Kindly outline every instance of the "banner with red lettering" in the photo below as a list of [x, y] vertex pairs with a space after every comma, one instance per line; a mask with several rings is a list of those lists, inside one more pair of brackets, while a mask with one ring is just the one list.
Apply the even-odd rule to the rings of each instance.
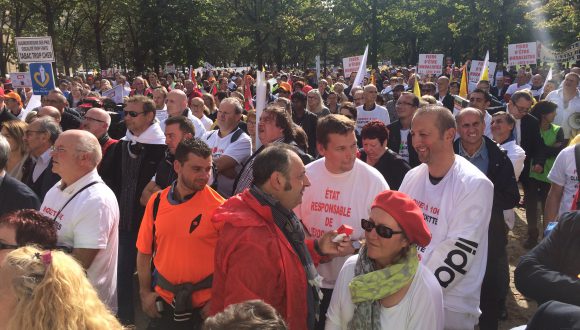
[[343, 58], [343, 62], [344, 76], [346, 78], [350, 77], [351, 72], [357, 72], [359, 68], [361, 62], [363, 58], [363, 54], [359, 56], [355, 56], [351, 57]]
[[510, 66], [521, 65], [536, 64], [538, 56], [537, 50], [537, 46], [536, 42], [530, 42], [530, 43], [508, 44], [508, 65]]
[[417, 68], [417, 73], [420, 75], [438, 75], [442, 74], [444, 54], [419, 54], [419, 60]]
[[[484, 63], [484, 61], [474, 60], [472, 60], [470, 69], [469, 74], [469, 81], [475, 83], [479, 82]], [[488, 77], [494, 78], [493, 77], [496, 69], [497, 63], [495, 62], [488, 62], [488, 70], [489, 68]]]

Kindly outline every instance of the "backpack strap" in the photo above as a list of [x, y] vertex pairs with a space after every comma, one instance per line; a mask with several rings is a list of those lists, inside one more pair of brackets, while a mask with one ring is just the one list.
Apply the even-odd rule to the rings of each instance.
[[161, 192], [158, 192], [155, 198], [153, 205], [153, 215], [152, 236], [152, 255], [155, 255], [156, 247], [156, 241], [155, 237], [156, 229], [155, 223], [159, 207], [160, 202], [160, 198]]
[[[580, 144], [576, 144], [574, 148], [575, 159], [576, 171], [577, 174], [580, 174]], [[576, 210], [580, 210], [580, 195], [579, 197], [580, 191], [580, 187], [579, 187], [576, 193], [576, 195], [574, 199], [575, 203]]]

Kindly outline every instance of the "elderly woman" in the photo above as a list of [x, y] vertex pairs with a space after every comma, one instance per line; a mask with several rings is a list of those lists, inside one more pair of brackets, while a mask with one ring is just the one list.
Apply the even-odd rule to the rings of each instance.
[[326, 108], [323, 102], [323, 99], [318, 89], [311, 89], [307, 94], [307, 110], [315, 114], [319, 117], [325, 116], [331, 113], [328, 108]]
[[327, 314], [326, 330], [347, 329], [375, 330], [380, 329], [443, 329], [443, 303], [441, 286], [431, 271], [419, 263], [416, 245], [423, 247], [427, 246], [431, 239], [431, 234], [423, 218], [422, 211], [408, 195], [400, 192], [387, 190], [376, 196], [372, 205], [369, 219], [361, 219], [361, 225], [365, 232], [365, 242], [357, 255], [350, 257], [345, 263], [338, 277]]
[[21, 247], [9, 253], [0, 268], [0, 323], [9, 330], [30, 329], [44, 330], [57, 329], [84, 329], [89, 330], [112, 329], [122, 329], [122, 327], [113, 315], [100, 300], [96, 292], [88, 280], [82, 267], [74, 258], [59, 251], [41, 251], [34, 247]]
[[7, 140], [10, 146], [10, 153], [6, 169], [7, 174], [18, 180], [21, 180], [23, 175], [22, 168], [28, 156], [28, 154], [24, 138], [28, 124], [19, 120], [6, 121], [0, 125], [1, 129], [1, 133]]

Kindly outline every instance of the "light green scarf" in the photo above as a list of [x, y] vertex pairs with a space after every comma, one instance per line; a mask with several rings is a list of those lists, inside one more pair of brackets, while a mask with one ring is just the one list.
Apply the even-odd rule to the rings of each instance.
[[359, 250], [359, 256], [355, 269], [355, 276], [349, 285], [352, 301], [355, 305], [355, 309], [353, 317], [348, 326], [348, 329], [363, 329], [368, 330], [375, 329], [380, 330], [380, 299], [390, 295], [398, 291], [413, 280], [418, 267], [418, 262], [417, 251], [415, 245], [411, 246], [408, 253], [405, 258], [400, 259], [395, 263], [382, 269], [375, 270], [374, 263], [368, 256], [366, 245]]

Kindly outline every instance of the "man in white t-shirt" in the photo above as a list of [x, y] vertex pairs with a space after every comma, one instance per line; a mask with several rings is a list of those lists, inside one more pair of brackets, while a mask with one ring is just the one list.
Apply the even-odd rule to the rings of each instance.
[[61, 134], [56, 141], [52, 153], [53, 171], [61, 176], [61, 180], [49, 190], [40, 209], [43, 214], [54, 220], [57, 231], [57, 245], [71, 251], [72, 256], [81, 264], [86, 271], [89, 280], [96, 290], [101, 300], [113, 311], [117, 311], [117, 270], [119, 210], [116, 198], [112, 190], [106, 185], [98, 174], [96, 168], [102, 157], [100, 144], [94, 135], [86, 131], [78, 130], [70, 130]]
[[422, 210], [432, 235], [431, 243], [425, 248], [418, 249], [423, 264], [433, 271], [442, 287], [445, 312], [445, 329], [473, 329], [478, 322], [481, 284], [484, 276], [487, 258], [488, 231], [493, 199], [493, 185], [479, 169], [462, 157], [454, 155], [453, 144], [456, 133], [456, 123], [450, 111], [446, 108], [438, 106], [431, 106], [417, 110], [412, 121], [413, 146], [422, 164], [407, 173], [399, 190], [411, 196]]
[[376, 104], [377, 92], [376, 86], [372, 85], [366, 85], [363, 90], [364, 104], [360, 106], [357, 106], [357, 114], [356, 129], [359, 134], [365, 124], [373, 120], [380, 120], [386, 125], [390, 125], [390, 120], [387, 109], [380, 105]]
[[569, 116], [580, 111], [580, 92], [578, 88], [580, 84], [580, 75], [573, 72], [570, 73], [566, 74], [565, 78], [560, 89], [553, 91], [547, 95], [546, 100], [555, 103], [558, 107], [556, 112], [556, 116], [554, 120], [554, 124], [561, 126], [564, 132], [564, 136], [566, 140], [573, 138], [577, 130], [573, 130], [569, 123]]
[[[358, 240], [364, 237], [364, 232], [360, 224], [361, 219], [368, 216], [372, 202], [377, 194], [390, 188], [378, 170], [357, 159], [357, 143], [354, 130], [356, 124], [345, 116], [332, 114], [319, 119], [317, 127], [317, 149], [322, 158], [307, 165], [306, 173], [311, 182], [310, 186], [305, 189], [301, 204], [293, 210], [303, 222], [311, 236], [319, 238], [326, 232], [338, 229], [342, 225], [351, 226], [354, 230], [350, 238], [355, 241], [358, 249]], [[324, 295], [320, 308], [320, 314], [317, 329], [324, 328], [326, 310], [330, 301], [335, 282], [342, 267], [347, 258], [355, 252], [354, 248], [328, 262], [320, 264], [317, 269], [323, 279], [321, 287]]]
[[548, 174], [548, 178], [551, 182], [550, 190], [547, 196], [544, 211], [544, 223], [555, 221], [556, 218], [566, 212], [571, 210], [574, 196], [578, 188], [579, 183], [576, 163], [575, 158], [575, 146], [569, 146], [559, 153], [552, 168]]
[[529, 83], [529, 79], [525, 69], [521, 68], [523, 69], [518, 70], [516, 77], [516, 82], [510, 85], [507, 89], [505, 93], [503, 98], [506, 103], [510, 101], [512, 95], [516, 92], [525, 89], [529, 89], [532, 87]]
[[248, 134], [242, 131], [238, 126], [242, 116], [242, 106], [238, 99], [230, 97], [224, 99], [220, 104], [217, 117], [217, 124], [219, 129], [208, 131], [202, 139], [211, 148], [215, 171], [212, 187], [225, 198], [229, 198], [232, 194], [234, 182], [245, 161], [249, 158], [252, 152], [251, 139]]
[[[188, 99], [186, 95], [182, 90], [174, 89], [167, 94], [167, 109], [168, 117], [172, 117], [181, 115], [189, 119], [193, 123], [195, 130], [195, 137], [200, 138], [206, 133], [206, 129], [201, 120], [194, 116], [188, 106]], [[160, 123], [162, 129], [165, 129], [164, 122]]]
[[168, 92], [165, 87], [161, 87], [153, 90], [152, 94], [153, 96], [153, 100], [155, 104], [156, 108], [156, 118], [160, 121], [158, 122], [162, 123], [166, 120], [168, 116], [166, 102]]

